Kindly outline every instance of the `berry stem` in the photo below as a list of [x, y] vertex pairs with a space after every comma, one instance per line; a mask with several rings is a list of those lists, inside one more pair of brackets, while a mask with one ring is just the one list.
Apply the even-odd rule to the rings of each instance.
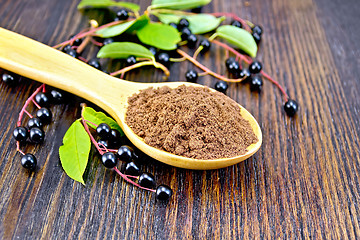
[[172, 62], [182, 62], [186, 60], [187, 59], [183, 57], [181, 58], [170, 58], [169, 60]]
[[193, 56], [194, 60], [195, 58], [195, 61], [198, 55], [201, 51], [202, 49], [203, 51], [203, 46], [199, 46], [195, 52]]
[[32, 114], [31, 114], [26, 110], [24, 110], [24, 114], [25, 113], [31, 118], [33, 118]]
[[140, 62], [132, 65], [128, 67], [126, 67], [118, 71], [109, 74], [112, 76], [114, 76], [125, 73], [129, 71], [137, 68], [140, 67], [148, 65], [152, 65], [156, 67], [156, 68], [160, 68], [164, 72], [166, 76], [169, 76], [170, 74], [169, 70], [163, 65], [160, 63], [152, 61], [143, 61], [145, 62]]
[[38, 105], [34, 99], [32, 99], [33, 104], [39, 109], [42, 107]]
[[282, 93], [284, 97], [284, 101], [287, 102], [289, 98], [288, 94], [286, 92], [279, 83], [266, 73], [262, 70], [260, 73], [267, 79], [273, 83], [273, 84], [277, 86]]
[[214, 13], [210, 13], [210, 15], [212, 15], [216, 17], [219, 17], [224, 16], [233, 18], [233, 19], [238, 21], [244, 26], [247, 31], [251, 32], [251, 30], [248, 24], [248, 21], [246, 21], [243, 19], [239, 17], [235, 14], [233, 13], [221, 12], [218, 12]]
[[196, 66], [201, 69], [205, 72], [221, 80], [228, 82], [240, 82], [244, 80], [245, 78], [234, 79], [230, 79], [223, 76], [212, 71], [203, 65], [193, 58], [183, 51], [179, 49], [177, 49], [177, 52], [191, 62]]
[[98, 144], [92, 135], [90, 131], [86, 121], [83, 114], [86, 106], [86, 104], [81, 104], [82, 108], [81, 115], [81, 119], [86, 132], [87, 132], [90, 138], [92, 143], [93, 143], [100, 154], [102, 155], [106, 152], [104, 151], [100, 148]]
[[23, 155], [25, 155], [25, 153], [21, 150], [20, 149], [20, 144], [18, 140], [16, 143], [17, 148], [15, 149]]
[[138, 184], [130, 179], [129, 179], [128, 175], [126, 175], [120, 172], [117, 168], [117, 167], [112, 168], [114, 169], [116, 173], [117, 173], [128, 182], [142, 189], [154, 192], [156, 192], [156, 190], [155, 189], [151, 189], [143, 187]]
[[29, 117], [32, 117], [31, 114], [26, 111], [26, 109], [30, 102], [32, 102], [37, 93], [38, 93], [43, 89], [45, 84], [42, 84], [41, 86], [37, 88], [34, 92], [26, 101], [24, 105], [19, 114], [18, 120], [17, 122], [17, 126], [21, 126], [21, 122], [23, 117], [24, 112], [25, 113], [29, 115]]
[[214, 39], [210, 41], [217, 45], [218, 45], [231, 52], [237, 57], [244, 61], [248, 64], [249, 64], [253, 61], [252, 60], [251, 58], [240, 53], [233, 48], [224, 43], [223, 43], [219, 41]]
[[94, 45], [99, 46], [100, 46], [100, 47], [104, 45], [104, 44], [97, 41], [92, 38], [90, 40]]

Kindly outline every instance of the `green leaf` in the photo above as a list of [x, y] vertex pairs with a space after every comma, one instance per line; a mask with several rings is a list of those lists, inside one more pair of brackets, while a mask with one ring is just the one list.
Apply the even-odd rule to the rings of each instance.
[[78, 4], [77, 8], [80, 9], [93, 7], [94, 8], [98, 8], [117, 7], [123, 7], [134, 11], [138, 11], [140, 10], [140, 6], [136, 4], [127, 2], [118, 2], [111, 0], [83, 0]]
[[125, 59], [132, 55], [136, 57], [148, 58], [154, 60], [155, 62], [155, 58], [152, 52], [143, 46], [139, 44], [130, 42], [116, 42], [105, 45], [99, 51], [97, 55], [98, 58], [104, 58], [121, 59]]
[[113, 26], [98, 30], [97, 32], [96, 30], [96, 34], [103, 38], [107, 38], [116, 36], [121, 34], [131, 27], [135, 22], [135, 20], [134, 20], [127, 22]]
[[156, 14], [160, 21], [166, 24], [172, 23], [172, 22], [177, 24], [181, 18], [186, 18], [189, 22], [189, 28], [193, 34], [201, 34], [206, 33], [213, 30], [217, 27], [219, 26], [219, 25], [226, 17], [222, 16], [224, 17], [216, 18], [215, 16], [208, 14], [203, 14], [185, 15], [163, 14]]
[[159, 8], [163, 8], [179, 10], [183, 10], [190, 9], [206, 5], [212, 1], [210, 0], [153, 0], [151, 4], [151, 8], [154, 9]]
[[[122, 130], [118, 124], [111, 118], [106, 115], [102, 112], [98, 112], [94, 110], [94, 109], [90, 107], [86, 107], [83, 111], [83, 115], [85, 119], [97, 125], [98, 125], [101, 123], [105, 123], [109, 125], [112, 129], [117, 129], [123, 137], [124, 134]], [[96, 129], [96, 127], [92, 124], [89, 123], [88, 125], [94, 129]]]
[[143, 15], [142, 15], [138, 18], [136, 19], [134, 24], [125, 32], [130, 33], [131, 33], [142, 28], [143, 27], [147, 24], [148, 24], [150, 20], [148, 16], [145, 14]]
[[256, 57], [257, 51], [257, 45], [251, 34], [245, 30], [234, 26], [229, 25], [225, 25], [218, 28], [217, 28], [216, 32], [218, 36], [228, 41], [229, 43], [234, 45], [240, 49], [247, 53], [252, 57]]
[[180, 33], [174, 28], [168, 25], [160, 23], [149, 23], [139, 30], [137, 31], [137, 35], [139, 39], [142, 43], [146, 44], [165, 50], [172, 50], [177, 48], [177, 43], [181, 41]]
[[64, 170], [69, 177], [85, 185], [82, 175], [83, 176], [85, 170], [88, 162], [88, 158], [90, 150], [91, 145], [90, 138], [80, 121], [81, 120], [76, 120], [70, 127], [65, 134], [63, 141], [63, 145], [59, 149], [59, 154], [61, 163]]

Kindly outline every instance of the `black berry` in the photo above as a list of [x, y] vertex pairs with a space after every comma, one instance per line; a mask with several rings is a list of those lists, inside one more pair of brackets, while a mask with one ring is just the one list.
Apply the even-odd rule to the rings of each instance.
[[227, 68], [230, 73], [238, 75], [241, 69], [239, 62], [235, 61], [230, 62], [228, 65], [227, 63]]
[[40, 92], [35, 95], [35, 99], [36, 103], [42, 107], [44, 107], [49, 106], [50, 102], [50, 100], [48, 96], [46, 96], [48, 95], [42, 92]]
[[109, 144], [112, 148], [116, 148], [120, 146], [121, 139], [121, 135], [119, 131], [115, 129], [111, 129], [109, 137]]
[[190, 35], [192, 34], [191, 30], [187, 27], [184, 27], [181, 32], [181, 38], [183, 41], [187, 40]]
[[159, 53], [157, 57], [158, 61], [159, 62], [166, 66], [168, 66], [170, 62], [170, 58], [168, 53], [162, 52], [163, 53]]
[[142, 173], [139, 177], [138, 184], [139, 182], [139, 185], [145, 188], [147, 188], [151, 189], [155, 188], [156, 183], [155, 182], [154, 176], [150, 173]]
[[88, 61], [88, 64], [93, 67], [99, 70], [101, 69], [101, 67], [100, 62], [96, 59], [92, 59]]
[[157, 54], [157, 49], [154, 47], [150, 47], [149, 50], [154, 56]]
[[96, 129], [96, 131], [98, 135], [101, 139], [106, 139], [106, 140], [108, 139], [110, 135], [111, 129], [108, 124], [104, 123], [100, 123]]
[[260, 36], [261, 36], [263, 31], [261, 26], [257, 25], [256, 25], [252, 28], [252, 32], [255, 33], [256, 33]]
[[45, 124], [46, 124], [50, 123], [52, 118], [52, 114], [50, 110], [47, 108], [44, 107], [42, 108], [38, 110], [37, 109], [36, 116]]
[[159, 185], [156, 189], [156, 198], [159, 200], [168, 200], [172, 195], [172, 191], [170, 187], [165, 185]]
[[294, 100], [290, 99], [285, 103], [284, 108], [284, 109], [287, 114], [287, 115], [291, 117], [295, 115], [298, 110], [299, 107], [297, 102]]
[[187, 43], [188, 47], [192, 48], [195, 47], [198, 39], [196, 35], [194, 34], [190, 34], [187, 39]]
[[120, 20], [127, 20], [129, 18], [129, 14], [127, 10], [125, 9], [120, 9], [120, 10], [116, 12], [116, 17]]
[[21, 164], [23, 167], [32, 171], [35, 170], [37, 162], [37, 161], [34, 155], [29, 153], [28, 153], [24, 155], [23, 155], [21, 159]]
[[2, 76], [2, 81], [10, 86], [12, 86], [17, 85], [15, 84], [19, 81], [17, 81], [17, 77], [13, 74], [3, 73]]
[[129, 66], [130, 66], [137, 63], [136, 57], [134, 56], [129, 56], [126, 60], [126, 65]]
[[97, 142], [100, 148], [105, 148], [103, 147], [108, 148], [109, 147], [108, 142], [107, 140], [103, 140], [101, 139]]
[[72, 46], [70, 45], [66, 45], [62, 50], [63, 52], [67, 52], [68, 50], [72, 48]]
[[16, 141], [20, 141], [21, 142], [26, 140], [29, 134], [27, 128], [20, 126], [18, 127], [16, 127], [13, 132], [13, 137], [14, 137]]
[[177, 27], [180, 31], [184, 28], [187, 27], [189, 27], [189, 21], [187, 19], [183, 18], [181, 19], [180, 19], [178, 24]]
[[228, 70], [229, 66], [230, 65], [234, 62], [236, 62], [236, 60], [234, 57], [230, 57], [226, 59], [225, 64]]
[[126, 175], [137, 176], [140, 174], [140, 169], [138, 165], [136, 163], [132, 162], [127, 162], [129, 163], [126, 163], [125, 171], [124, 171]]
[[106, 45], [114, 42], [114, 39], [112, 38], [107, 38], [103, 40], [103, 44]]
[[251, 78], [250, 85], [250, 89], [251, 91], [255, 91], [260, 92], [263, 84], [263, 82], [260, 76], [256, 75], [252, 77]]
[[205, 52], [209, 50], [211, 45], [211, 44], [207, 39], [203, 39], [200, 43], [200, 47], [201, 46], [203, 47], [202, 51]]
[[191, 9], [191, 12], [196, 13], [201, 13], [202, 11], [202, 6], [201, 6]]
[[130, 162], [132, 160], [133, 156], [133, 150], [130, 146], [124, 145], [122, 146], [118, 149], [117, 154], [119, 158], [121, 161]]
[[198, 75], [196, 71], [194, 70], [188, 70], [185, 75], [187, 81], [192, 82], [196, 82], [198, 78]]
[[28, 121], [28, 124], [27, 125], [29, 129], [34, 128], [32, 127], [42, 128], [43, 124], [43, 123], [40, 118], [36, 117], [32, 117], [34, 118], [30, 118]]
[[53, 89], [53, 90], [50, 91], [50, 93], [49, 98], [50, 96], [51, 103], [55, 104], [59, 104], [64, 102], [65, 95], [63, 91]]
[[255, 74], [259, 73], [262, 69], [262, 64], [260, 62], [256, 61], [252, 62], [249, 66], [249, 69], [250, 73]]
[[117, 164], [117, 159], [114, 153], [110, 152], [107, 152], [103, 154], [101, 160], [103, 164], [106, 168], [114, 168]]
[[71, 49], [70, 49], [66, 51], [66, 55], [67, 54], [75, 58], [76, 58], [80, 55], [75, 51], [77, 50]]
[[228, 87], [228, 84], [224, 81], [220, 81], [216, 82], [216, 83], [214, 87], [214, 89], [225, 94]]
[[170, 23], [168, 24], [176, 29], [177, 29], [177, 24], [172, 22], [173, 23]]
[[[75, 39], [72, 44], [74, 46], [78, 46], [82, 43], [82, 39]], [[73, 36], [70, 36], [69, 40], [72, 40], [75, 36], [76, 35], [71, 35]]]
[[251, 74], [250, 74], [249, 70], [245, 68], [246, 69], [242, 69], [239, 74], [238, 77], [239, 78], [244, 79], [243, 82], [247, 81], [249, 78]]
[[258, 44], [259, 44], [261, 40], [261, 35], [260, 35], [257, 33], [252, 33], [252, 37], [253, 37], [257, 45]]
[[32, 127], [34, 128], [31, 128], [29, 132], [29, 136], [30, 140], [34, 143], [42, 143], [44, 141], [44, 137], [45, 135], [42, 129], [41, 129], [37, 127]]
[[242, 26], [241, 22], [240, 22], [236, 20], [232, 22], [231, 25], [239, 28], [242, 28]]

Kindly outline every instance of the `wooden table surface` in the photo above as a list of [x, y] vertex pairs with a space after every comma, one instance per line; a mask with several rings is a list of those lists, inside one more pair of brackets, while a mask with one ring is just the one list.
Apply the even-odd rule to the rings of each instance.
[[[265, 32], [257, 59], [263, 62], [264, 69], [285, 86], [288, 94], [299, 102], [300, 110], [294, 119], [287, 117], [282, 108], [283, 103], [279, 90], [266, 81], [260, 94], [251, 93], [246, 84], [230, 84], [228, 95], [249, 110], [259, 122], [263, 133], [263, 145], [253, 157], [239, 164], [223, 169], [208, 171], [194, 171], [176, 168], [154, 161], [149, 161], [142, 169], [154, 174], [158, 182], [170, 185], [175, 193], [168, 203], [156, 202], [154, 194], [139, 189], [124, 181], [112, 171], [101, 166], [98, 154], [92, 154], [86, 176], [86, 187], [74, 181], [63, 172], [59, 161], [58, 150], [65, 132], [70, 125], [79, 115], [81, 99], [76, 98], [70, 104], [53, 106], [53, 122], [45, 127], [46, 139], [42, 146], [28, 145], [25, 151], [34, 153], [38, 159], [39, 170], [30, 174], [21, 167], [12, 132], [22, 105], [40, 83], [24, 79], [14, 89], [0, 83], [0, 153], [0, 239], [230, 239], [353, 239], [360, 238], [360, 161], [359, 145], [360, 89], [359, 85], [360, 43], [359, 25], [360, 19], [360, 2], [356, 0], [308, 0], [298, 1], [276, 0], [270, 1], [214, 0], [211, 4], [203, 8], [203, 12], [232, 12], [263, 26]], [[98, 19], [102, 17], [98, 11], [87, 11], [85, 15], [76, 10], [78, 1], [68, 0], [0, 0], [0, 26], [17, 32], [50, 45], [66, 40], [71, 35], [86, 27], [89, 16]], [[224, 51], [213, 46], [213, 53], [198, 58], [204, 64], [217, 71], [224, 71]], [[125, 75], [127, 79], [138, 81], [160, 81], [162, 72], [150, 68]], [[190, 63], [173, 65], [170, 81], [183, 80]], [[206, 75], [198, 81], [212, 87], [216, 80]], [[134, 0], [144, 9], [151, 1]], [[95, 55], [95, 48], [84, 56], [91, 57]]]

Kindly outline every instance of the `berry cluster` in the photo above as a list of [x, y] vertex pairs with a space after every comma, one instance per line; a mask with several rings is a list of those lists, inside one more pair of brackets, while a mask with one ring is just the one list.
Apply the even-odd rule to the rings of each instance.
[[[23, 155], [21, 159], [21, 163], [23, 167], [32, 171], [35, 170], [37, 163], [37, 159], [33, 154], [29, 153], [25, 153], [20, 150], [20, 144], [24, 144], [28, 141], [32, 143], [39, 144], [43, 143], [45, 137], [45, 133], [43, 129], [43, 126], [50, 123], [52, 118], [52, 113], [49, 109], [50, 103], [57, 104], [62, 103], [64, 99], [64, 93], [56, 89], [53, 89], [49, 92], [45, 92], [45, 86], [43, 85], [36, 90], [26, 102], [21, 111], [18, 118], [17, 127], [13, 131], [13, 136], [17, 143], [17, 150]], [[12, 73], [4, 72], [1, 77], [3, 82], [11, 86], [15, 85], [19, 82], [19, 78], [16, 74]], [[26, 109], [31, 101], [38, 109], [33, 117]], [[26, 124], [22, 126], [23, 115], [24, 113], [28, 115], [29, 119], [28, 119]]]
[[[100, 151], [98, 151], [102, 154], [101, 159], [102, 164], [107, 168], [113, 169], [119, 173], [124, 179], [143, 189], [155, 192], [157, 200], [166, 200], [170, 198], [172, 194], [172, 191], [170, 187], [165, 185], [159, 185], [155, 191], [156, 184], [154, 176], [150, 173], [146, 172], [141, 173], [140, 168], [139, 154], [137, 154], [133, 147], [126, 145], [121, 145], [122, 142], [121, 135], [116, 129], [111, 129], [109, 125], [105, 123], [100, 123], [96, 128], [96, 132], [99, 138], [97, 142], [97, 146]], [[120, 172], [116, 167], [119, 160], [123, 162], [122, 167]], [[136, 179], [138, 183], [134, 182], [129, 178]], [[109, 148], [119, 148], [116, 150]]]

